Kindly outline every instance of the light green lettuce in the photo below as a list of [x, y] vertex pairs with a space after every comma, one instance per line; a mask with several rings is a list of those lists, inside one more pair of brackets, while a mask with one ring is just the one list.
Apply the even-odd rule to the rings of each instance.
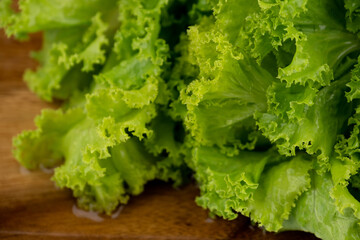
[[[167, 1], [154, 1], [152, 5], [145, 1], [119, 1], [119, 7], [114, 3], [112, 9], [118, 9], [116, 22], [121, 22], [121, 26], [112, 31], [113, 39], [107, 41], [106, 34], [109, 26], [101, 18], [100, 11], [96, 13], [83, 41], [91, 41], [88, 49], [72, 48], [79, 40], [74, 38], [65, 45], [58, 45], [64, 47], [63, 51], [55, 53], [52, 49], [48, 57], [54, 60], [54, 67], [59, 75], [41, 72], [49, 62], [44, 62], [42, 68], [32, 75], [34, 84], [53, 84], [52, 76], [60, 76], [57, 87], [49, 89], [49, 85], [38, 85], [39, 89], [47, 89], [47, 96], [69, 98], [61, 110], [45, 110], [36, 120], [37, 130], [24, 132], [14, 139], [15, 156], [26, 168], [33, 169], [42, 165], [46, 167], [56, 167], [53, 179], [58, 186], [72, 189], [80, 207], [98, 211], [103, 211], [109, 214], [121, 203], [126, 203], [130, 195], [136, 195], [142, 192], [145, 184], [150, 180], [159, 179], [173, 182], [177, 185], [181, 184], [188, 171], [183, 159], [184, 151], [178, 149], [183, 143], [174, 136], [179, 131], [174, 121], [163, 113], [169, 100], [169, 94], [162, 75], [168, 70], [169, 47], [164, 39], [159, 38], [162, 26], [163, 11], [171, 6]], [[70, 35], [80, 36], [79, 31], [77, 35], [70, 26], [47, 39], [52, 47], [57, 41], [57, 37], [67, 37], [60, 34], [66, 32]], [[85, 74], [89, 79], [86, 88], [76, 88], [75, 80], [83, 81], [78, 74]], [[70, 65], [60, 75], [58, 62]], [[75, 91], [71, 94], [65, 94], [61, 90]], [[162, 133], [163, 124], [167, 124], [166, 131]], [[76, 68], [80, 62], [84, 63], [82, 67]], [[46, 42], [42, 51], [47, 52]], [[106, 48], [96, 47], [105, 44]], [[77, 51], [81, 51], [69, 53], [67, 51]]]
[[[350, 30], [350, 20], [344, 18], [351, 15], [354, 20], [356, 10], [347, 10], [355, 5], [338, 1], [276, 1], [259, 1], [245, 4], [240, 1], [218, 1], [213, 4], [213, 15], [199, 18], [196, 25], [189, 28], [187, 38], [183, 38], [178, 47], [180, 55], [174, 68], [172, 79], [177, 87], [172, 114], [183, 120], [191, 137], [192, 157], [188, 161], [200, 185], [201, 194], [196, 200], [199, 205], [224, 218], [233, 219], [240, 213], [248, 216], [269, 231], [290, 230], [303, 230], [312, 232], [323, 239], [358, 239], [359, 200], [356, 185], [358, 163], [357, 124], [353, 115], [358, 104], [358, 58], [360, 47], [359, 37]], [[309, 204], [310, 198], [314, 199], [318, 191], [325, 195]], [[311, 208], [320, 210], [319, 217], [312, 217]], [[329, 227], [309, 227], [319, 226], [325, 222]], [[306, 217], [299, 216], [303, 210]], [[323, 207], [316, 204], [322, 204], [330, 208]], [[317, 178], [323, 179], [319, 184]]]
[[359, 3], [355, 0], [191, 0], [167, 0], [69, 1], [19, 0], [19, 11], [12, 10], [10, 0], [0, 2], [0, 25], [9, 36], [24, 40], [30, 33], [42, 31], [44, 38], [43, 49], [32, 55], [41, 63], [36, 71], [27, 70], [24, 77], [32, 91], [45, 100], [61, 99], [65, 102], [59, 110], [45, 110], [34, 120], [38, 129], [24, 132], [14, 138], [14, 155], [21, 164], [30, 169], [41, 167], [56, 167], [53, 179], [58, 186], [72, 189], [80, 207], [109, 214], [120, 204], [126, 203], [131, 195], [141, 194], [147, 182], [156, 179], [169, 181], [178, 186], [194, 176], [201, 191], [195, 202], [215, 215], [231, 220], [242, 214], [269, 231], [300, 230], [310, 232], [323, 239], [360, 239], [360, 233], [360, 109], [359, 104], [360, 74]]
[[312, 181], [311, 188], [299, 198], [295, 204], [296, 205], [289, 219], [283, 224], [284, 226], [283, 230], [300, 230], [314, 233], [318, 237], [322, 239], [334, 239], [351, 240], [360, 238], [359, 219], [355, 217], [351, 209], [345, 209], [347, 211], [339, 212], [336, 207], [333, 199], [330, 197], [329, 192], [333, 187], [331, 177], [328, 173], [321, 176], [312, 172], [311, 183]]
[[119, 24], [117, 17], [118, 12], [117, 1], [107, 1], [105, 2], [93, 0], [89, 2], [83, 1], [77, 1], [75, 5], [72, 1], [39, 1], [25, 0], [19, 1], [20, 13], [14, 13], [10, 6], [12, 1], [5, 0], [0, 3], [0, 14], [1, 24], [6, 30], [7, 36], [15, 36], [18, 38], [25, 38], [28, 34], [40, 31], [44, 31], [43, 49], [33, 55], [38, 60], [41, 65], [36, 71], [28, 70], [24, 77], [31, 90], [45, 100], [50, 101], [54, 98], [66, 99], [75, 91], [88, 87], [91, 82], [96, 66], [104, 63], [105, 61], [109, 43], [112, 39], [115, 30]]

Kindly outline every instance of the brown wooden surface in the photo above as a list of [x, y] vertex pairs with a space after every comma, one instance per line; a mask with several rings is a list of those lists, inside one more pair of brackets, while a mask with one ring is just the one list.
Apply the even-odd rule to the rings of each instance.
[[29, 58], [29, 51], [41, 48], [41, 35], [33, 35], [30, 41], [21, 43], [13, 40], [6, 39], [3, 32], [0, 32], [0, 239], [102, 239], [106, 238], [127, 239], [145, 239], [149, 240], [168, 239], [265, 239], [273, 240], [279, 239], [315, 239], [312, 235], [298, 232], [290, 232], [278, 234], [264, 233], [261, 229], [251, 226], [247, 218], [241, 216], [238, 220], [228, 221], [217, 219], [211, 222], [208, 217], [208, 212], [195, 205], [194, 199], [198, 192], [197, 187], [193, 184], [175, 190], [165, 183], [154, 182], [147, 185], [143, 194], [132, 198], [115, 220], [105, 216], [103, 222], [95, 222], [91, 220], [74, 216], [72, 209], [74, 202], [70, 191], [56, 189], [50, 179], [51, 175], [40, 171], [27, 173], [22, 170], [11, 154], [11, 138], [25, 129], [34, 129], [33, 119], [43, 108], [56, 106], [43, 102], [30, 92], [21, 80], [24, 69], [37, 66], [35, 62]]

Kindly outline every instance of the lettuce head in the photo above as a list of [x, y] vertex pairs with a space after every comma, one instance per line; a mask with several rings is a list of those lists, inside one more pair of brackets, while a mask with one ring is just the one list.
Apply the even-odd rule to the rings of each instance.
[[360, 5], [358, 0], [162, 0], [75, 1], [19, 0], [19, 12], [12, 9], [12, 0], [2, 0], [0, 4], [0, 25], [8, 35], [23, 40], [31, 33], [41, 31], [43, 35], [43, 48], [32, 56], [41, 63], [36, 70], [28, 70], [23, 77], [32, 91], [45, 101], [62, 100], [64, 105], [59, 110], [45, 110], [34, 120], [38, 129], [24, 132], [14, 138], [14, 155], [21, 164], [32, 170], [40, 166], [55, 167], [53, 180], [58, 186], [72, 189], [80, 207], [110, 214], [118, 205], [126, 203], [131, 195], [141, 194], [147, 181], [158, 179], [178, 185], [187, 181], [193, 173], [201, 192], [195, 201], [198, 205], [210, 210], [212, 214], [231, 220], [243, 214], [268, 231], [300, 230], [313, 233], [321, 239], [360, 239], [360, 44]]

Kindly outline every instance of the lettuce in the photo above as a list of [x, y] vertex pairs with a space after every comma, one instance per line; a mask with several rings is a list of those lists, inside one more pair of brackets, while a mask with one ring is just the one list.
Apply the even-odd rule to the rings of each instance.
[[[338, 1], [305, 1], [260, 1], [253, 5], [239, 1], [218, 1], [213, 6], [213, 15], [200, 17], [197, 24], [189, 28], [187, 38], [179, 44], [181, 56], [177, 59], [173, 74], [173, 82], [177, 83], [179, 96], [174, 102], [174, 111], [180, 111], [179, 101], [186, 107], [186, 112], [180, 114], [191, 137], [192, 156], [188, 164], [194, 170], [201, 192], [196, 201], [199, 205], [226, 219], [234, 219], [240, 214], [246, 215], [269, 231], [299, 230], [308, 231], [323, 239], [359, 239], [359, 198], [358, 171], [359, 167], [358, 150], [358, 123], [359, 39], [351, 22], [356, 20], [356, 4]], [[237, 10], [236, 17], [231, 14]]]
[[42, 1], [20, 0], [18, 13], [12, 9], [10, 0], [0, 2], [0, 24], [8, 35], [24, 40], [30, 33], [42, 31], [44, 38], [43, 49], [33, 55], [40, 63], [39, 69], [25, 72], [24, 78], [31, 90], [46, 101], [60, 99], [64, 102], [59, 110], [45, 110], [34, 120], [38, 129], [24, 132], [14, 138], [14, 155], [21, 164], [30, 169], [41, 167], [55, 167], [53, 180], [58, 186], [72, 189], [80, 207], [109, 214], [120, 204], [125, 204], [131, 195], [141, 194], [147, 182], [156, 179], [172, 182], [176, 186], [188, 181], [192, 173], [200, 188], [200, 194], [195, 200], [198, 205], [223, 218], [232, 220], [242, 214], [269, 231], [301, 230], [310, 232], [323, 239], [360, 239], [360, 113], [359, 98], [360, 66], [359, 3], [355, 0], [261, 0], [256, 1], [234, 0], [160, 0], [76, 1]]
[[[47, 100], [55, 98], [65, 99], [63, 107], [58, 110], [44, 110], [36, 120], [37, 130], [25, 131], [14, 139], [14, 153], [19, 162], [29, 169], [34, 169], [40, 166], [56, 167], [52, 180], [61, 188], [66, 187], [72, 189], [80, 207], [91, 210], [103, 211], [109, 214], [121, 203], [126, 203], [131, 195], [140, 194], [148, 181], [155, 179], [171, 181], [176, 185], [181, 184], [189, 173], [183, 159], [184, 151], [179, 149], [181, 142], [175, 137], [177, 130], [175, 121], [170, 118], [165, 111], [169, 96], [163, 75], [168, 70], [170, 53], [169, 47], [165, 40], [159, 38], [164, 16], [165, 9], [173, 6], [166, 1], [156, 1], [152, 4], [146, 1], [122, 1], [109, 5], [109, 12], [102, 12], [102, 8], [94, 7], [94, 16], [90, 16], [87, 23], [74, 21], [74, 25], [56, 24], [51, 21], [44, 27], [40, 24], [36, 26], [44, 30], [44, 48], [36, 55], [42, 66], [35, 72], [27, 72], [25, 76], [30, 88], [40, 96]], [[18, 21], [24, 21], [26, 12], [22, 10], [21, 14], [11, 15]], [[8, 33], [12, 34], [11, 29], [18, 29], [15, 19], [8, 27]], [[21, 23], [21, 33], [36, 31], [32, 28], [26, 28]], [[22, 4], [40, 7], [41, 3], [25, 1]], [[88, 8], [92, 6], [84, 3], [78, 7]], [[72, 16], [67, 16], [66, 21], [72, 22]], [[161, 133], [164, 124], [167, 132]], [[78, 9], [79, 13], [85, 10]]]

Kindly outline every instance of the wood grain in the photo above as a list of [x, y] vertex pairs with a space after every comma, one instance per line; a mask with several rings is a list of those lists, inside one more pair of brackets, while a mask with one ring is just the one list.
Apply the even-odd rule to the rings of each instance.
[[179, 189], [174, 189], [165, 183], [157, 182], [152, 182], [147, 185], [143, 194], [132, 198], [115, 220], [103, 215], [104, 221], [99, 223], [88, 219], [75, 217], [72, 211], [74, 201], [70, 191], [56, 189], [54, 185], [50, 180], [51, 175], [40, 171], [28, 173], [22, 169], [12, 156], [11, 149], [11, 138], [25, 129], [34, 129], [33, 118], [44, 108], [53, 108], [57, 106], [42, 102], [35, 95], [30, 92], [22, 81], [22, 76], [24, 69], [36, 67], [36, 63], [29, 58], [29, 51], [41, 48], [41, 34], [33, 35], [29, 41], [20, 43], [14, 40], [5, 38], [4, 32], [0, 32], [0, 238], [5, 239], [105, 239], [109, 238], [124, 239], [155, 239], [189, 239], [193, 240], [214, 239], [266, 239], [270, 240], [301, 239], [317, 239], [311, 235], [299, 232], [290, 232], [277, 234], [267, 233], [258, 228], [251, 226], [247, 218], [241, 217], [233, 221], [227, 221], [220, 219], [209, 221], [208, 212], [195, 205], [194, 198], [199, 193], [195, 184], [190, 184]]

